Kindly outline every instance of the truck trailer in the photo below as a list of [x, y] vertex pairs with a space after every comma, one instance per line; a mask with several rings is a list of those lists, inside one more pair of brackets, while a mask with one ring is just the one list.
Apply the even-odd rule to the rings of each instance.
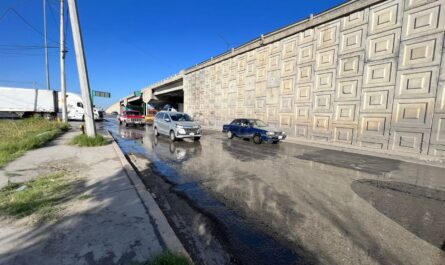
[[36, 116], [42, 116], [47, 118], [56, 117], [58, 110], [58, 96], [56, 91], [48, 90], [31, 89], [23, 88], [18, 88], [0, 87], [0, 117], [13, 118], [18, 118]]
[[[62, 98], [60, 92], [49, 90], [44, 90], [24, 88], [18, 88], [0, 87], [0, 118], [23, 118], [35, 116], [41, 116], [47, 118], [54, 118], [61, 114]], [[73, 93], [66, 93], [67, 111], [68, 120], [84, 120], [85, 116], [84, 105], [80, 95]], [[94, 107], [93, 111], [95, 120], [99, 120], [103, 119], [103, 112]]]

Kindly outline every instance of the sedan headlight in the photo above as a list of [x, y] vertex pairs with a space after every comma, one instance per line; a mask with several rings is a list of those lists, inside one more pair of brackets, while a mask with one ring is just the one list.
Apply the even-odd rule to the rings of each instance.
[[269, 136], [273, 136], [274, 134], [274, 132], [271, 132], [270, 131], [266, 132], [266, 135]]

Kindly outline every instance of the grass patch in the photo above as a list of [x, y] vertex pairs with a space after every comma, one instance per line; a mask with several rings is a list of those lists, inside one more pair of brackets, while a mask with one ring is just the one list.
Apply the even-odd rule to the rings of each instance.
[[41, 118], [29, 118], [31, 119], [13, 120], [0, 120], [0, 168], [4, 166], [9, 162], [20, 156], [28, 150], [40, 147], [69, 129], [70, 125], [55, 121], [51, 121]]
[[145, 264], [146, 265], [193, 265], [193, 263], [185, 256], [180, 254], [176, 254], [171, 252], [167, 252], [162, 254], [155, 257], [153, 261]]
[[109, 144], [110, 141], [104, 138], [102, 135], [98, 134], [97, 133], [96, 137], [89, 137], [85, 134], [82, 134], [77, 136], [72, 139], [71, 144], [76, 145], [83, 147], [90, 147], [101, 146]]
[[[54, 220], [62, 209], [57, 205], [60, 205], [72, 189], [72, 184], [65, 179], [66, 172], [58, 172], [24, 183], [18, 183], [10, 184], [6, 187], [0, 190], [0, 215], [16, 218], [21, 218], [35, 214], [38, 221]], [[26, 187], [22, 190], [17, 190], [21, 187]]]

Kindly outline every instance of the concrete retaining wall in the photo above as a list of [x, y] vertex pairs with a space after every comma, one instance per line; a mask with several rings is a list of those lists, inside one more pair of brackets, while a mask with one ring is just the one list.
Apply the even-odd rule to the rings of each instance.
[[244, 117], [260, 118], [287, 131], [290, 137], [304, 141], [322, 143], [333, 146], [354, 148], [429, 159], [445, 157], [445, 58], [444, 40], [445, 22], [445, 0], [392, 0], [388, 1], [353, 1], [317, 16], [267, 35], [269, 43], [264, 37], [235, 51], [187, 70], [184, 77], [184, 111], [199, 116], [205, 126], [218, 129], [235, 118]]

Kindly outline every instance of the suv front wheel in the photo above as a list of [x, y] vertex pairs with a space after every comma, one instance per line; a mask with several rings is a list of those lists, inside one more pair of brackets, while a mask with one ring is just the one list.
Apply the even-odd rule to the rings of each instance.
[[176, 139], [176, 137], [174, 131], [172, 131], [174, 130], [170, 131], [170, 139], [171, 141], [175, 141]]
[[156, 126], [154, 129], [154, 135], [157, 137], [159, 134]]

